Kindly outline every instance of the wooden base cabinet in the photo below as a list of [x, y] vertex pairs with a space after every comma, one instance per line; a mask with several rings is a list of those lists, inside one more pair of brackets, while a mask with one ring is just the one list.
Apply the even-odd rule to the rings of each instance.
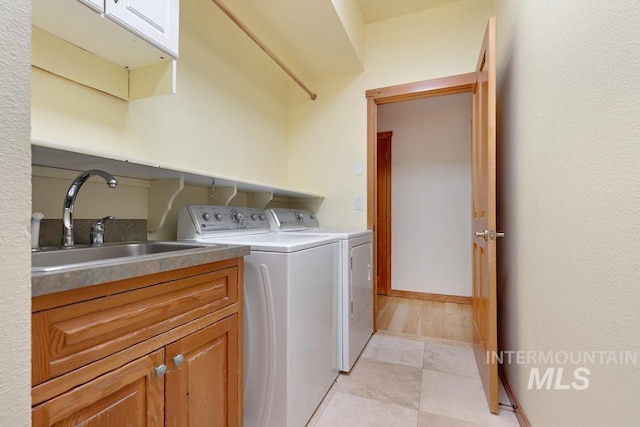
[[[242, 258], [204, 266], [200, 266], [103, 285], [101, 289], [91, 289], [83, 298], [81, 290], [34, 298], [34, 327], [32, 331], [34, 371], [32, 426], [81, 426], [85, 427], [138, 426], [210, 427], [242, 426]], [[60, 351], [78, 342], [80, 331], [100, 348], [78, 346], [78, 353]], [[119, 331], [104, 327], [115, 320], [120, 327]], [[124, 322], [128, 308], [132, 309], [130, 322]], [[193, 292], [210, 288], [219, 290], [215, 292]], [[115, 350], [105, 356], [104, 348]], [[78, 360], [86, 360], [87, 364], [79, 365]]]
[[238, 383], [236, 377], [238, 366], [238, 350], [235, 344], [238, 338], [238, 327], [237, 316], [234, 315], [189, 336], [166, 347], [167, 359], [171, 361], [166, 380], [166, 399], [165, 414], [166, 426], [175, 427], [199, 426], [218, 427], [239, 426], [238, 413], [234, 408], [238, 408]]

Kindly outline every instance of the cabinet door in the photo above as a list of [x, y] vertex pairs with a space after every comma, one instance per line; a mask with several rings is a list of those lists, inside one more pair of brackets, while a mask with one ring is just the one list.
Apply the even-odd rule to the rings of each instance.
[[105, 12], [104, 11], [105, 5], [104, 0], [78, 0], [81, 2], [85, 4], [91, 8], [101, 13]]
[[105, 15], [137, 34], [168, 53], [175, 58], [178, 54], [179, 16], [179, 0], [105, 0]]
[[32, 425], [40, 427], [45, 426], [54, 426], [59, 427], [80, 425], [84, 427], [110, 426], [153, 427], [163, 425], [164, 378], [155, 376], [155, 368], [164, 363], [164, 350], [159, 350], [131, 362], [120, 368], [100, 376], [89, 382], [33, 408], [32, 413]]
[[239, 369], [238, 316], [235, 314], [178, 341], [166, 347], [167, 365], [165, 409], [166, 413], [166, 426], [213, 427], [237, 426], [241, 424], [239, 409], [239, 395], [241, 376]]

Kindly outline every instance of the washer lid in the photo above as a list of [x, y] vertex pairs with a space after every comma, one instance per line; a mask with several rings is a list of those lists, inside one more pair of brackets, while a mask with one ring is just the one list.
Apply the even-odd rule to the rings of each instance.
[[292, 233], [270, 233], [266, 234], [260, 234], [222, 237], [206, 240], [210, 243], [220, 243], [238, 245], [249, 245], [253, 251], [289, 253], [337, 242], [338, 238], [334, 236]]

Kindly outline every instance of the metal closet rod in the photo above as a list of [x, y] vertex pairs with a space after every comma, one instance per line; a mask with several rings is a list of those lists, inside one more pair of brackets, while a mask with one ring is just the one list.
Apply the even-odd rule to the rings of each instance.
[[275, 62], [307, 93], [312, 100], [316, 100], [317, 95], [308, 88], [278, 57], [254, 34], [238, 17], [219, 0], [210, 0], [215, 4], [248, 36]]

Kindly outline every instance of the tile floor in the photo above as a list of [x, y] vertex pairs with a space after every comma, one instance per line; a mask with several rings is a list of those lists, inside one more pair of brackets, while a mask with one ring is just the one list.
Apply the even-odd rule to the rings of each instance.
[[[380, 331], [372, 337], [350, 374], [340, 375], [307, 426], [312, 427], [394, 427], [480, 427], [500, 426], [517, 427], [518, 423], [513, 412], [502, 408], [499, 415], [492, 415], [487, 408], [481, 383], [470, 344], [434, 338], [409, 336]], [[502, 389], [500, 402], [507, 403], [507, 398]]]

